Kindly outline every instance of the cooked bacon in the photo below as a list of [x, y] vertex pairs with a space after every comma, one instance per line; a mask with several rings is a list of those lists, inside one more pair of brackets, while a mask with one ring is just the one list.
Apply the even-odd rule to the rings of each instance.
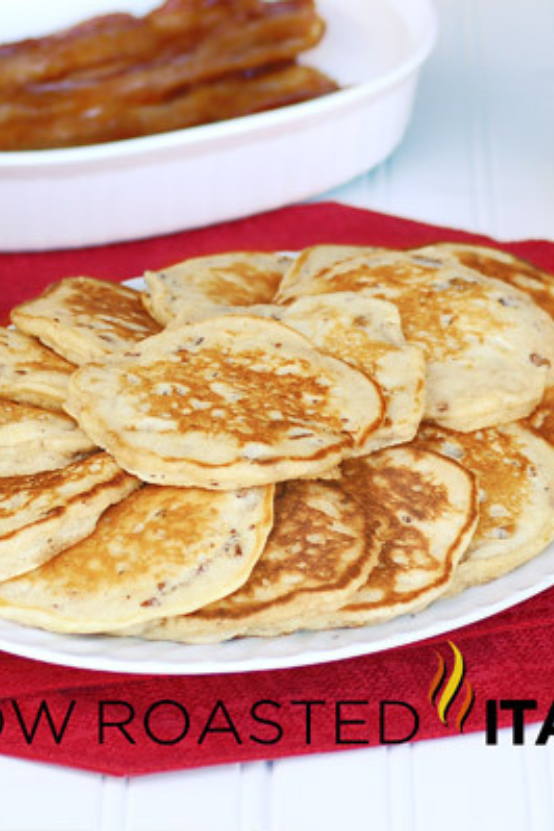
[[0, 89], [52, 80], [84, 70], [97, 68], [113, 62], [121, 67], [151, 59], [160, 49], [192, 39], [229, 20], [236, 14], [237, 1], [219, 0], [170, 0], [165, 5], [142, 18], [127, 14], [111, 14], [95, 18], [53, 35], [0, 46]]
[[[162, 6], [140, 19], [124, 13], [100, 17], [53, 36], [0, 47], [0, 150], [61, 146], [106, 141], [130, 135], [145, 135], [147, 123], [154, 132], [187, 125], [201, 123], [197, 112], [205, 112], [205, 121], [220, 120], [264, 108], [256, 103], [252, 111], [246, 103], [229, 107], [224, 94], [219, 95], [214, 84], [220, 82], [222, 91], [230, 88], [235, 101], [244, 101], [235, 84], [246, 84], [244, 102], [253, 94], [256, 101], [267, 99], [267, 109], [276, 106], [278, 78], [283, 80], [282, 100], [295, 99], [294, 83], [313, 82], [318, 90], [325, 85], [304, 75], [282, 70], [262, 89], [257, 73], [294, 61], [299, 54], [317, 44], [324, 33], [324, 24], [316, 12], [313, 0], [169, 0]], [[219, 100], [219, 115], [212, 103]]]
[[61, 116], [53, 119], [46, 116], [31, 123], [13, 122], [2, 129], [3, 150], [38, 149], [73, 146], [111, 141], [159, 133], [255, 113], [311, 99], [335, 91], [337, 85], [324, 75], [311, 68], [294, 64], [252, 74], [241, 74], [191, 88], [170, 100], [155, 104], [139, 105], [119, 112], [116, 106], [105, 107], [102, 113], [85, 119], [81, 114]]
[[251, 18], [269, 18], [276, 15], [309, 10], [313, 14], [313, 0], [284, 0], [268, 3], [263, 0], [170, 0], [141, 19], [129, 14], [112, 14], [94, 18], [55, 35], [0, 46], [0, 89], [50, 81], [87, 70], [101, 69], [112, 62], [117, 68], [150, 62], [164, 53], [176, 54], [191, 48], [198, 39], [202, 39], [215, 28], [243, 22]]

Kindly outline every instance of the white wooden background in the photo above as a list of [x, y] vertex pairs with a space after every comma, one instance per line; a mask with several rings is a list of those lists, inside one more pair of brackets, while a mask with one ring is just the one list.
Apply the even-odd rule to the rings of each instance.
[[[120, 780], [0, 757], [0, 831], [323, 831], [379, 829], [386, 831], [465, 831], [469, 829], [546, 831], [554, 827], [554, 747], [534, 748], [531, 728], [525, 747], [511, 747], [505, 735], [498, 748], [486, 747], [480, 735], [306, 758]], [[377, 170], [332, 194], [344, 202], [410, 217], [486, 232], [501, 238], [554, 237], [554, 0], [436, 0], [441, 29], [439, 44], [423, 75], [415, 115], [405, 142], [394, 156]]]

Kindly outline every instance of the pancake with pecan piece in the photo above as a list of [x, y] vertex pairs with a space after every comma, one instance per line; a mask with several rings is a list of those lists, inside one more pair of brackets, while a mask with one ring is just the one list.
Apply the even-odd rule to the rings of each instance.
[[526, 419], [521, 422], [523, 426], [531, 429], [551, 445], [554, 445], [554, 387], [548, 387], [542, 400], [534, 412]]
[[503, 251], [484, 246], [459, 243], [445, 242], [415, 250], [422, 255], [427, 254], [433, 256], [446, 254], [453, 257], [462, 265], [477, 271], [486, 276], [507, 282], [531, 296], [534, 302], [554, 318], [554, 276], [538, 268], [525, 260]]
[[74, 277], [62, 280], [52, 285], [38, 298], [25, 302], [12, 310], [11, 319], [18, 329], [37, 338], [64, 358], [78, 365], [95, 361], [103, 361], [146, 338], [158, 333], [161, 328], [143, 307], [140, 293], [124, 286], [88, 277]]
[[163, 325], [207, 308], [216, 313], [219, 306], [249, 306], [254, 304], [271, 302], [291, 259], [281, 254], [254, 252], [233, 252], [203, 257], [193, 258], [156, 272], [146, 272], [144, 276], [149, 291], [142, 293], [143, 301], [150, 314]]
[[76, 461], [94, 450], [95, 446], [79, 428], [75, 421], [67, 415], [12, 402], [0, 400], [0, 477], [17, 476], [58, 469]]
[[306, 338], [278, 322], [252, 317], [215, 317], [163, 333], [126, 354], [123, 360], [81, 368], [72, 378], [67, 408], [90, 437], [112, 454], [124, 468], [151, 483], [225, 490], [322, 474], [356, 451], [379, 426], [385, 412], [380, 390], [368, 377], [340, 361], [318, 352]]
[[275, 502], [275, 523], [265, 549], [247, 582], [236, 592], [189, 615], [167, 618], [124, 633], [157, 640], [161, 639], [200, 643], [217, 642], [246, 634], [252, 629], [289, 630], [298, 627], [305, 616], [335, 609], [362, 584], [375, 566], [381, 545], [379, 518], [368, 516], [353, 497], [331, 482], [294, 481], [280, 486]]
[[61, 412], [66, 398], [69, 379], [75, 370], [75, 366], [57, 355], [34, 338], [11, 329], [0, 328], [0, 398]]
[[261, 553], [272, 526], [273, 508], [273, 487], [214, 494], [204, 490], [145, 486], [105, 512], [92, 536], [63, 552], [46, 564], [30, 573], [0, 585], [0, 617], [57, 632], [78, 633], [98, 632], [141, 623], [163, 616], [193, 611], [235, 590], [246, 581]]
[[139, 481], [126, 473], [106, 453], [97, 453], [61, 469], [29, 475], [0, 478], [0, 580], [5, 580], [36, 568], [69, 546], [85, 538], [93, 531], [100, 516], [111, 505], [120, 501], [139, 486]]
[[357, 256], [330, 265], [307, 280], [300, 271], [296, 284], [291, 282], [280, 294], [280, 301], [288, 303], [302, 296], [324, 294], [340, 291], [362, 291], [367, 295], [392, 302], [398, 307], [406, 340], [423, 348], [427, 361], [427, 397], [425, 409], [426, 418], [447, 427], [465, 432], [515, 420], [529, 415], [542, 398], [548, 380], [554, 371], [554, 321], [522, 291], [502, 281], [490, 278], [458, 264], [452, 257], [445, 254], [433, 257], [415, 252], [392, 252]]
[[[387, 250], [379, 247], [336, 245], [316, 245], [303, 250], [292, 262], [282, 280], [274, 302], [279, 303], [286, 302], [289, 296], [289, 288], [294, 291], [295, 296], [300, 296], [304, 294], [311, 294], [310, 288], [311, 282], [316, 281], [332, 267], [353, 257], [358, 257], [370, 258]], [[304, 284], [308, 289], [303, 291]]]
[[[385, 404], [385, 415], [381, 425], [353, 454], [363, 456], [377, 449], [411, 440], [416, 433], [423, 414], [425, 390], [425, 361], [421, 348], [405, 343], [398, 311], [393, 304], [353, 292], [338, 292], [332, 294], [304, 297], [286, 306], [271, 304], [217, 309], [217, 314], [234, 315], [248, 314], [277, 320], [296, 330], [306, 337], [321, 351], [343, 361], [376, 381], [382, 392]], [[192, 313], [181, 321], [188, 323], [213, 317], [215, 313], [205, 308]]]
[[378, 383], [385, 401], [385, 414], [382, 424], [356, 450], [355, 455], [363, 456], [380, 448], [409, 441], [415, 435], [423, 414], [425, 394], [425, 362], [422, 349], [405, 342], [399, 315], [395, 305], [353, 292], [341, 292], [322, 296], [301, 298], [283, 309], [282, 322], [309, 338], [316, 347], [359, 370]]
[[238, 592], [193, 614], [162, 620], [132, 632], [148, 639], [204, 643], [215, 642], [239, 636], [274, 636], [302, 629], [323, 629], [375, 623], [422, 608], [448, 589], [459, 560], [470, 539], [477, 520], [477, 492], [473, 477], [457, 464], [430, 452], [395, 447], [367, 458], [348, 461], [343, 466], [340, 481], [333, 483], [287, 483], [276, 503], [275, 525], [265, 550], [250, 579]]
[[480, 519], [473, 539], [461, 563], [452, 588], [452, 593], [456, 593], [472, 585], [487, 582], [503, 575], [540, 553], [554, 538], [554, 449], [522, 425], [512, 424], [465, 434], [456, 433], [430, 424], [424, 424], [418, 435], [416, 446], [429, 448], [457, 461], [476, 475], [479, 484], [480, 502]]
[[455, 579], [459, 562], [470, 543], [478, 521], [477, 485], [473, 475], [458, 464], [435, 453], [409, 446], [386, 450], [366, 459], [351, 461], [344, 465], [342, 487], [356, 497], [370, 515], [376, 514], [386, 519], [388, 531], [377, 565], [365, 583], [347, 603], [332, 614], [305, 620], [304, 628], [321, 629], [378, 624], [405, 614], [418, 612], [446, 593]]

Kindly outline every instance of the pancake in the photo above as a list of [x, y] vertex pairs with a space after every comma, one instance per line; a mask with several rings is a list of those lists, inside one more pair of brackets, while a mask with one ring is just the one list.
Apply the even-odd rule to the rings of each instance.
[[473, 476], [457, 463], [429, 451], [408, 446], [386, 450], [367, 459], [348, 462], [344, 467], [343, 487], [354, 494], [368, 513], [386, 516], [388, 527], [387, 536], [376, 567], [366, 582], [346, 604], [331, 615], [316, 616], [304, 622], [304, 629], [323, 629], [378, 624], [405, 614], [418, 612], [446, 593], [455, 579], [459, 563], [470, 542], [478, 521], [477, 485]]
[[144, 276], [149, 291], [143, 293], [143, 302], [153, 317], [165, 326], [179, 317], [206, 307], [215, 309], [220, 306], [248, 306], [254, 304], [271, 302], [290, 261], [288, 257], [279, 254], [255, 252], [234, 252], [190, 259], [157, 272], [146, 272]]
[[425, 418], [455, 430], [469, 431], [525, 417], [530, 414], [542, 398], [548, 379], [554, 370], [554, 321], [523, 292], [503, 282], [485, 276], [457, 264], [453, 258], [444, 255], [434, 258], [407, 252], [389, 252], [367, 257], [354, 257], [334, 265], [307, 281], [301, 273], [296, 287], [291, 283], [280, 296], [282, 301], [289, 303], [300, 296], [323, 294], [339, 291], [362, 291], [370, 296], [390, 301], [398, 307], [406, 340], [423, 348], [427, 359]]
[[551, 445], [554, 446], [554, 387], [549, 387], [539, 405], [529, 418], [522, 421], [522, 426], [531, 429]]
[[72, 378], [67, 408], [90, 437], [113, 455], [124, 468], [151, 483], [225, 490], [258, 485], [326, 472], [366, 441], [368, 435], [378, 428], [385, 410], [379, 388], [363, 374], [341, 362], [318, 352], [306, 338], [278, 322], [252, 317], [217, 317], [168, 331], [127, 353], [123, 361], [81, 368]]
[[[289, 288], [297, 297], [306, 294], [311, 294], [310, 286], [331, 268], [344, 261], [356, 257], [368, 258], [382, 253], [385, 249], [377, 247], [336, 245], [316, 245], [303, 250], [291, 264], [284, 276], [273, 302], [280, 304], [289, 298]], [[305, 285], [307, 290], [303, 291]]]
[[237, 592], [190, 615], [167, 618], [125, 633], [153, 639], [163, 639], [199, 643], [219, 642], [244, 634], [254, 628], [288, 629], [306, 615], [335, 608], [354, 592], [375, 566], [381, 545], [378, 519], [369, 517], [352, 496], [345, 493], [336, 483], [297, 481], [280, 486], [275, 504], [275, 524], [264, 551], [249, 579]]
[[446, 254], [453, 257], [462, 265], [475, 270], [486, 276], [501, 280], [512, 285], [531, 296], [535, 303], [546, 311], [550, 316], [554, 318], [554, 275], [548, 273], [526, 261], [506, 252], [483, 246], [446, 242], [413, 250], [422, 255], [426, 254], [433, 256]]
[[27, 575], [0, 584], [0, 617], [58, 632], [89, 633], [138, 624], [165, 615], [192, 611], [233, 591], [246, 581], [261, 553], [272, 525], [273, 487], [216, 494], [197, 489], [183, 489], [146, 486], [105, 512], [93, 534]]
[[513, 424], [466, 434], [458, 434], [426, 423], [420, 431], [416, 444], [453, 458], [477, 476], [480, 492], [480, 517], [478, 527], [458, 570], [451, 592], [456, 593], [470, 586], [492, 580], [510, 571], [540, 553], [554, 538], [554, 449], [522, 425]]
[[93, 451], [96, 447], [79, 428], [75, 421], [66, 415], [8, 401], [0, 400], [0, 477], [5, 477], [31, 474], [63, 467]]
[[341, 292], [323, 296], [302, 298], [286, 307], [281, 318], [282, 322], [304, 335], [318, 348], [359, 370], [375, 381], [381, 389], [385, 403], [385, 414], [382, 424], [353, 454], [362, 456], [379, 448], [409, 441], [415, 435], [423, 414], [425, 387], [425, 361], [422, 350], [405, 342], [398, 310], [392, 304], [352, 292]]
[[[415, 435], [423, 414], [425, 386], [425, 362], [422, 350], [405, 342], [397, 308], [392, 304], [354, 292], [338, 292], [332, 294], [304, 297], [286, 306], [271, 304], [248, 307], [229, 307], [218, 309], [217, 314], [241, 315], [247, 313], [280, 321], [308, 338], [317, 349], [343, 361], [376, 381], [383, 395], [385, 406], [385, 415], [380, 427], [368, 436], [367, 441], [357, 448], [354, 455], [365, 455], [377, 449], [411, 440]], [[213, 316], [213, 311], [204, 308], [182, 320], [187, 323]]]
[[94, 361], [103, 361], [115, 354], [160, 331], [160, 326], [152, 319], [142, 305], [140, 293], [120, 285], [88, 277], [66, 278], [52, 285], [39, 297], [24, 303], [12, 310], [11, 319], [20, 331], [37, 338], [67, 360], [78, 365]]
[[33, 405], [55, 411], [62, 411], [70, 376], [75, 371], [75, 367], [44, 346], [36, 339], [11, 329], [0, 328], [0, 398]]
[[[202, 643], [216, 642], [239, 636], [274, 636], [304, 628], [320, 629], [375, 623], [426, 605], [447, 589], [453, 578], [458, 561], [468, 543], [477, 521], [477, 491], [473, 477], [457, 464], [430, 452], [398, 447], [363, 459], [350, 460], [343, 465], [341, 480], [336, 483], [288, 483], [276, 504], [275, 525], [265, 550], [249, 581], [236, 593], [191, 615], [161, 620], [130, 633], [149, 639]], [[350, 564], [348, 568], [356, 575], [357, 588], [351, 580], [346, 590], [342, 573], [354, 552], [365, 564], [365, 577]]]
[[0, 580], [6, 580], [36, 568], [69, 546], [83, 539], [93, 531], [100, 516], [109, 506], [121, 500], [139, 486], [139, 481], [125, 473], [106, 453], [97, 453], [59, 470], [24, 476], [0, 478]]

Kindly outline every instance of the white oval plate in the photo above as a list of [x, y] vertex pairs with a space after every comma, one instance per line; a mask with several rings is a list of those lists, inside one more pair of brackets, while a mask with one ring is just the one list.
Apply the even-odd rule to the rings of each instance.
[[[399, 144], [409, 120], [419, 68], [428, 55], [435, 39], [436, 19], [429, 0], [318, 0], [318, 7], [328, 26], [326, 37], [317, 48], [305, 54], [303, 60], [331, 75], [344, 89], [310, 102], [219, 123], [142, 138], [78, 148], [21, 152], [0, 152], [0, 250], [27, 250], [90, 245], [151, 236], [211, 224], [278, 207], [316, 195], [352, 179], [383, 160]], [[158, 0], [25, 0], [0, 0], [0, 39], [5, 41], [44, 33], [114, 8], [142, 13]]]
[[[385, 650], [439, 635], [486, 618], [536, 595], [554, 585], [554, 542], [542, 554], [505, 576], [487, 584], [469, 589], [456, 597], [439, 600], [418, 614], [403, 616], [384, 624], [359, 628], [314, 632], [302, 632], [275, 638], [246, 638], [213, 645], [190, 645], [103, 636], [59, 635], [0, 620], [0, 649], [10, 653], [62, 665], [98, 670], [147, 674], [211, 674], [275, 669], [324, 663]], [[144, 287], [143, 279], [125, 281], [131, 287], [139, 290]]]

